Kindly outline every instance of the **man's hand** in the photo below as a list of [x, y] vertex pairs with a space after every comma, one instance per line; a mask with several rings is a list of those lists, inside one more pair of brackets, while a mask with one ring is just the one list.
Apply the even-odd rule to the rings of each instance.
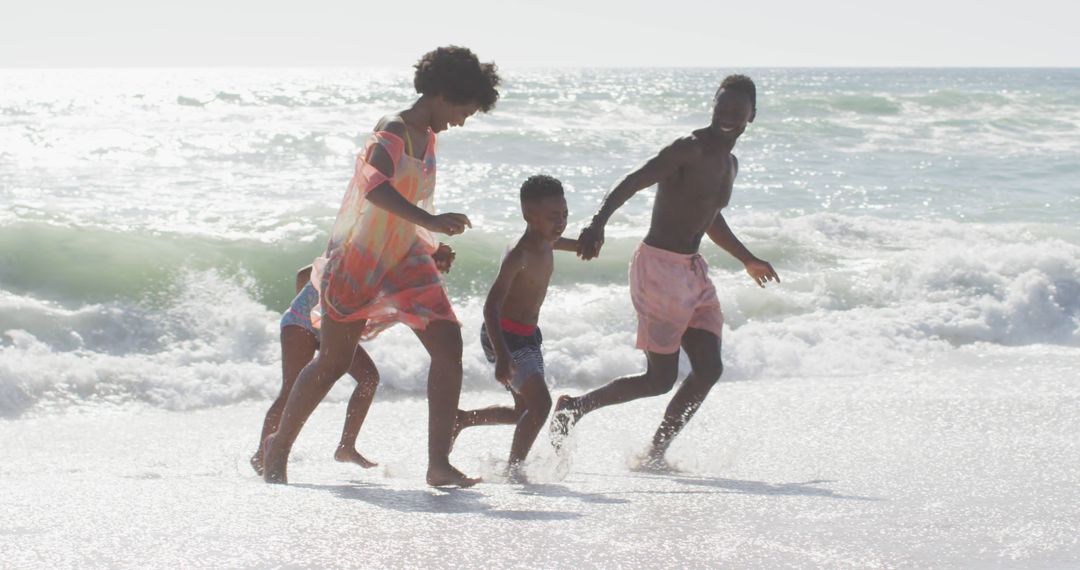
[[444, 213], [431, 217], [424, 226], [428, 230], [435, 232], [453, 236], [463, 233], [466, 227], [471, 228], [471, 223], [466, 215], [459, 213]]
[[578, 240], [577, 255], [584, 260], [589, 260], [597, 257], [604, 242], [604, 229], [603, 225], [599, 225], [594, 222], [583, 229], [580, 234]]
[[495, 376], [497, 381], [505, 386], [510, 387], [514, 372], [514, 368], [511, 355], [498, 355], [496, 361]]
[[450, 270], [455, 259], [456, 255], [455, 251], [448, 245], [444, 243], [440, 243], [437, 249], [432, 256], [438, 270], [443, 273], [448, 273]]
[[764, 288], [766, 283], [770, 281], [780, 282], [778, 275], [769, 263], [757, 258], [753, 258], [745, 263], [745, 268], [748, 273], [760, 287]]

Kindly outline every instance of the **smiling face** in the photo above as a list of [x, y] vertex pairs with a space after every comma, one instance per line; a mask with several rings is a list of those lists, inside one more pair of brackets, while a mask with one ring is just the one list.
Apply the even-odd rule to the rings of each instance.
[[523, 215], [531, 230], [549, 240], [554, 241], [561, 237], [566, 228], [568, 216], [567, 204], [564, 196], [549, 196], [541, 198], [527, 200], [523, 204]]
[[435, 133], [443, 132], [452, 126], [462, 127], [468, 118], [474, 115], [479, 109], [479, 105], [475, 103], [458, 104], [445, 99], [441, 96], [437, 96], [432, 110], [432, 114], [430, 126]]
[[717, 95], [715, 102], [710, 130], [717, 136], [726, 139], [734, 139], [743, 133], [749, 123], [753, 122], [756, 112], [753, 102], [749, 96], [741, 92], [723, 88]]

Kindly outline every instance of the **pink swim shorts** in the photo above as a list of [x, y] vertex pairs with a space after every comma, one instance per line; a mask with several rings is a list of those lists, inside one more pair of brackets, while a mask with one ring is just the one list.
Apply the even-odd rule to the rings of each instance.
[[660, 354], [671, 354], [679, 350], [682, 337], [688, 328], [702, 329], [721, 337], [724, 318], [714, 285], [708, 276], [708, 265], [700, 254], [681, 254], [661, 249], [641, 243], [632, 256], [629, 269], [629, 282], [632, 301], [637, 313], [637, 348]]

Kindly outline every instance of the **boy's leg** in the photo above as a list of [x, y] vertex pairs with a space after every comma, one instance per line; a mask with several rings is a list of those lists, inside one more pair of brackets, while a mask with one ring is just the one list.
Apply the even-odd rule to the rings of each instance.
[[525, 413], [520, 416], [514, 435], [509, 458], [510, 476], [513, 481], [523, 482], [524, 478], [519, 472], [520, 467], [526, 458], [551, 409], [552, 403], [550, 394], [542, 374], [535, 374], [528, 377], [520, 387], [520, 392], [525, 404]]
[[359, 453], [356, 449], [356, 440], [374, 398], [379, 382], [379, 374], [376, 366], [368, 354], [361, 346], [357, 344], [349, 370], [349, 374], [356, 380], [357, 384], [348, 403], [345, 421], [340, 442], [334, 456], [337, 461], [355, 463], [364, 468], [376, 467], [377, 463], [370, 461]]
[[683, 382], [667, 407], [664, 418], [654, 436], [648, 459], [654, 463], [662, 464], [664, 456], [671, 442], [681, 431], [694, 415], [713, 386], [719, 379], [723, 371], [721, 352], [721, 339], [711, 332], [700, 329], [689, 328], [682, 338], [682, 347], [686, 352], [691, 363], [692, 371]]
[[282, 359], [282, 384], [281, 389], [277, 397], [266, 414], [257, 450], [251, 459], [251, 465], [260, 476], [263, 472], [264, 440], [278, 429], [281, 415], [294, 383], [302, 368], [311, 361], [317, 349], [318, 344], [311, 332], [300, 326], [286, 326], [281, 329], [280, 340]]
[[273, 483], [286, 483], [288, 455], [305, 422], [332, 386], [349, 368], [356, 347], [366, 324], [363, 320], [347, 323], [338, 322], [324, 317], [321, 330], [321, 346], [318, 356], [301, 371], [287, 401], [278, 430], [267, 438], [265, 445], [264, 466], [264, 480]]
[[648, 366], [645, 373], [617, 379], [602, 387], [578, 397], [561, 396], [557, 402], [551, 428], [553, 436], [559, 441], [566, 436], [575, 423], [584, 415], [600, 408], [644, 397], [660, 395], [669, 392], [678, 378], [678, 350], [670, 354], [662, 354], [646, 351]]
[[428, 380], [429, 434], [429, 463], [427, 477], [428, 484], [434, 486], [454, 485], [465, 487], [474, 485], [481, 480], [467, 477], [450, 464], [449, 459], [462, 381], [462, 343], [460, 326], [454, 322], [440, 320], [429, 323], [426, 329], [414, 331], [431, 357]]
[[515, 403], [515, 407], [503, 406], [491, 406], [484, 408], [472, 410], [457, 410], [457, 431], [470, 427], [489, 425], [496, 425], [515, 424], [525, 409], [525, 402], [518, 394], [511, 392]]

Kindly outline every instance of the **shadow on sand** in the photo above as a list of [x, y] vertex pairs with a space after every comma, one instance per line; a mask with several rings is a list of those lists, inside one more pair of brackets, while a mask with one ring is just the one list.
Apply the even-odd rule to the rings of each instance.
[[571, 498], [578, 499], [586, 503], [601, 504], [622, 504], [630, 502], [628, 499], [615, 498], [599, 493], [584, 493], [576, 491], [562, 485], [535, 483], [527, 483], [523, 487], [518, 493], [522, 495], [555, 498]]
[[376, 507], [409, 513], [415, 512], [451, 514], [480, 514], [496, 518], [525, 521], [560, 521], [577, 519], [581, 517], [580, 513], [562, 511], [520, 510], [504, 510], [495, 508], [480, 500], [486, 496], [476, 490], [466, 489], [431, 489], [427, 490], [395, 489], [366, 482], [351, 482], [351, 484], [339, 485], [291, 484], [292, 487], [328, 492], [344, 499], [362, 501]]
[[761, 495], [800, 496], [862, 501], [878, 501], [882, 499], [876, 498], [842, 494], [820, 486], [837, 481], [831, 480], [813, 480], [804, 482], [784, 483], [770, 483], [758, 481], [720, 478], [692, 477], [673, 477], [672, 480], [680, 484], [702, 486], [720, 489], [724, 492], [740, 494]]
[[584, 473], [596, 476], [659, 480], [670, 481], [681, 485], [707, 487], [715, 490], [639, 490], [616, 492], [612, 494], [676, 494], [721, 493], [775, 496], [798, 496], [860, 501], [880, 501], [880, 498], [849, 495], [838, 493], [822, 486], [837, 481], [833, 480], [816, 480], [788, 483], [771, 483], [759, 481], [697, 476], [674, 470], [667, 473], [662, 472], [623, 474]]

